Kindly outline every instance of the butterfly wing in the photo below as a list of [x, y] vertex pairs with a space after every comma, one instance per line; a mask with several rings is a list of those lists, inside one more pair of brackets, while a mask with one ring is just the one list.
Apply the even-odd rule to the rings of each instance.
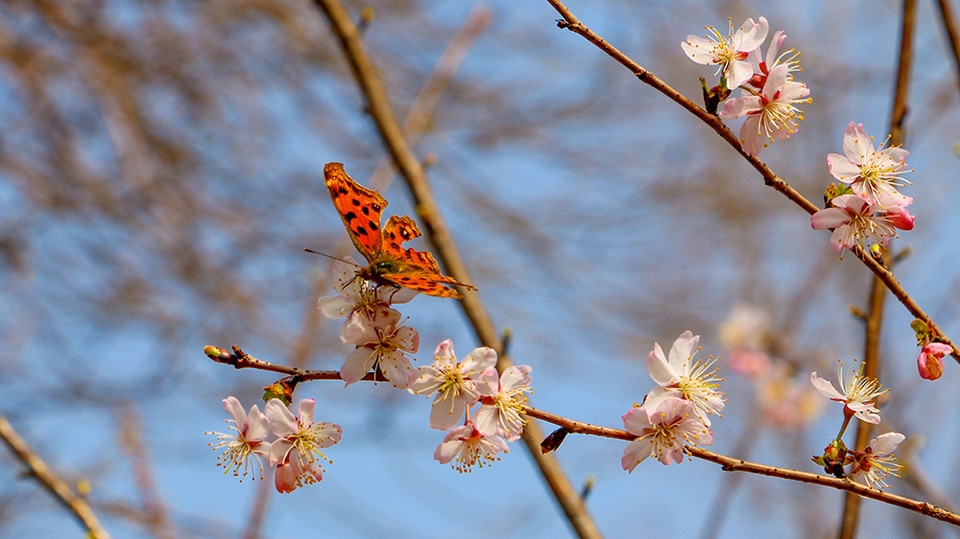
[[430, 253], [417, 251], [412, 248], [403, 248], [401, 244], [422, 235], [415, 222], [408, 216], [391, 216], [383, 230], [383, 255], [393, 262], [391, 271], [380, 274], [380, 278], [397, 285], [413, 289], [425, 294], [442, 297], [461, 298], [460, 293], [454, 289], [446, 287], [442, 283], [454, 284], [475, 290], [475, 287], [461, 283], [450, 277], [442, 274], [438, 263]]
[[356, 248], [368, 261], [372, 262], [380, 257], [383, 249], [383, 241], [380, 226], [382, 213], [388, 202], [377, 192], [357, 184], [345, 171], [342, 163], [332, 162], [326, 164], [324, 168], [325, 183], [335, 207], [342, 219], [350, 237]]

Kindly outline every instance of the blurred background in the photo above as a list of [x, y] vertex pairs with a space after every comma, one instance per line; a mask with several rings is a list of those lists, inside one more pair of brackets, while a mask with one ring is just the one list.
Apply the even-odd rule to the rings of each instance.
[[[321, 483], [279, 496], [271, 483], [224, 475], [203, 431], [226, 429], [221, 399], [233, 394], [249, 408], [277, 376], [215, 364], [202, 354], [203, 345], [238, 346], [260, 359], [315, 369], [338, 369], [349, 351], [339, 340], [339, 322], [316, 317], [316, 297], [329, 294], [328, 261], [300, 249], [334, 252], [345, 233], [322, 182], [322, 164], [338, 160], [364, 185], [386, 153], [324, 15], [310, 2], [289, 0], [155, 1], [80, 0], [67, 2], [11, 0], [0, 10], [0, 412], [52, 468], [86, 497], [113, 537], [451, 536], [551, 537], [571, 532], [520, 444], [493, 466], [462, 475], [432, 459], [444, 433], [428, 428], [429, 401], [378, 384], [304, 383], [294, 398], [317, 398], [316, 420], [339, 423], [345, 432]], [[850, 365], [863, 351], [863, 327], [849, 309], [864, 306], [872, 277], [856, 258], [831, 252], [827, 233], [810, 229], [809, 216], [771, 189], [715, 134], [576, 35], [556, 28], [557, 13], [545, 2], [345, 1], [355, 20], [372, 7], [364, 38], [402, 119], [430, 76], [450, 76], [417, 144], [444, 216], [496, 325], [511, 332], [513, 360], [533, 366], [534, 406], [575, 419], [620, 428], [620, 416], [653, 387], [643, 360], [657, 341], [666, 349], [686, 328], [701, 336], [702, 356], [719, 356], [728, 406], [714, 424], [715, 452], [815, 472], [810, 456], [819, 453], [840, 428], [841, 408], [809, 396], [809, 371], [834, 378], [838, 358]], [[799, 133], [764, 150], [759, 157], [816, 204], [830, 180], [824, 157], [841, 149], [843, 130], [853, 120], [881, 141], [888, 131], [900, 15], [897, 1], [699, 2], [681, 1], [569, 3], [585, 24], [694, 101], [700, 101], [699, 76], [712, 80], [713, 68], [689, 62], [678, 45], [688, 35], [763, 15], [798, 50], [811, 96]], [[667, 467], [647, 461], [629, 475], [620, 468], [621, 441], [570, 436], [557, 454], [575, 486], [594, 481], [586, 505], [608, 537], [752, 537], [833, 537], [844, 499], [837, 491], [756, 476], [734, 476], [703, 460]], [[903, 285], [954, 340], [960, 338], [958, 268], [958, 76], [933, 2], [920, 2], [906, 130], [916, 226], [893, 245], [913, 250], [895, 269]], [[909, 435], [901, 454], [911, 463], [909, 477], [892, 481], [895, 492], [945, 505], [958, 497], [958, 368], [951, 360], [938, 383], [919, 380], [910, 314], [890, 299], [883, 332], [883, 384], [892, 387], [881, 428]], [[0, 453], [0, 537], [82, 536], [75, 522], [4, 448]], [[436, 343], [451, 337], [461, 357], [478, 345], [454, 301], [420, 296], [400, 309], [422, 336], [416, 365], [429, 364]], [[954, 537], [955, 528], [868, 500], [863, 505], [862, 537]], [[389, 214], [414, 213], [404, 184], [384, 189]], [[452, 48], [460, 57], [436, 67], [455, 35], [469, 33]]]

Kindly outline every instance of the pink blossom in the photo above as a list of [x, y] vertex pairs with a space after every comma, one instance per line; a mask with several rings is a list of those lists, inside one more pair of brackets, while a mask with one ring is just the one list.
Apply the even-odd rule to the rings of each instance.
[[269, 453], [270, 464], [277, 467], [275, 474], [275, 485], [278, 492], [288, 493], [305, 484], [312, 484], [321, 480], [323, 470], [319, 463], [320, 459], [330, 461], [321, 450], [336, 444], [342, 439], [342, 428], [338, 425], [327, 423], [315, 423], [313, 419], [315, 406], [315, 399], [302, 399], [297, 407], [299, 415], [295, 417], [279, 399], [272, 399], [266, 403], [265, 412], [270, 421], [270, 428], [278, 438], [273, 444]]
[[334, 288], [339, 294], [332, 296], [326, 296], [318, 299], [317, 306], [325, 317], [334, 319], [346, 317], [354, 311], [372, 309], [379, 305], [388, 305], [409, 302], [418, 292], [405, 288], [399, 289], [395, 287], [379, 286], [357, 277], [357, 270], [359, 266], [349, 256], [343, 260], [336, 260], [332, 265], [332, 272], [335, 282]]
[[508, 441], [514, 441], [520, 438], [525, 422], [522, 412], [522, 406], [527, 400], [525, 394], [532, 392], [530, 375], [531, 367], [524, 365], [513, 365], [498, 375], [495, 367], [488, 368], [481, 374], [476, 386], [481, 396], [481, 406], [474, 416], [474, 421], [478, 430], [485, 433], [500, 435]]
[[864, 452], [854, 454], [854, 465], [850, 473], [851, 480], [862, 481], [872, 488], [880, 489], [890, 487], [884, 480], [889, 475], [899, 477], [898, 472], [903, 466], [896, 461], [893, 451], [906, 439], [902, 433], [888, 432], [871, 440]]
[[670, 396], [655, 407], [646, 402], [643, 406], [633, 408], [622, 417], [625, 430], [639, 437], [629, 443], [623, 453], [621, 461], [623, 469], [632, 472], [637, 465], [651, 455], [667, 466], [672, 462], [681, 463], [684, 455], [683, 444], [712, 445], [713, 435], [709, 428], [693, 415], [693, 405], [688, 401]]
[[370, 312], [362, 310], [354, 311], [341, 331], [341, 339], [344, 343], [356, 345], [356, 349], [350, 353], [341, 368], [340, 373], [347, 386], [358, 381], [373, 369], [378, 369], [391, 384], [397, 388], [406, 389], [413, 367], [409, 359], [404, 352], [415, 353], [419, 348], [419, 334], [412, 328], [399, 325], [401, 314], [395, 310], [380, 304]]
[[929, 380], [935, 380], [941, 377], [943, 372], [943, 357], [948, 354], [952, 353], [952, 347], [946, 344], [938, 342], [931, 342], [924, 346], [921, 351], [918, 358], [918, 368], [921, 378]]
[[843, 363], [838, 363], [838, 381], [844, 392], [837, 391], [832, 383], [818, 376], [816, 371], [811, 372], [811, 383], [821, 394], [831, 400], [843, 403], [845, 408], [845, 415], [852, 415], [862, 421], [873, 424], [878, 424], [882, 421], [875, 401], [888, 390], [882, 388], [878, 380], [874, 378], [862, 376], [858, 370], [852, 371], [850, 376], [845, 381], [843, 374]]
[[870, 204], [884, 206], [908, 206], [913, 199], [900, 194], [896, 187], [910, 184], [900, 175], [909, 171], [904, 161], [910, 153], [900, 147], [884, 148], [884, 144], [875, 150], [872, 139], [865, 131], [862, 125], [850, 122], [844, 133], [843, 143], [844, 155], [830, 153], [827, 157], [827, 162], [830, 173], [838, 180], [849, 185], [855, 194]]
[[486, 347], [477, 348], [465, 357], [461, 363], [457, 362], [452, 342], [448, 339], [440, 343], [435, 352], [433, 365], [419, 367], [412, 375], [409, 384], [409, 391], [416, 394], [430, 395], [437, 393], [432, 406], [430, 418], [430, 427], [440, 430], [448, 430], [461, 421], [468, 407], [476, 403], [480, 396], [476, 381], [484, 371], [496, 364], [498, 356], [493, 349]]
[[727, 100], [718, 115], [722, 118], [730, 119], [748, 116], [740, 130], [740, 139], [744, 152], [752, 156], [757, 156], [768, 141], [772, 143], [774, 139], [787, 139], [799, 129], [798, 120], [803, 120], [802, 112], [795, 105], [810, 102], [809, 95], [810, 91], [805, 84], [790, 80], [790, 64], [781, 64], [771, 70], [764, 83], [761, 91], [757, 96], [742, 90], [745, 96]]
[[714, 364], [715, 359], [693, 361], [698, 349], [699, 336], [695, 336], [688, 330], [681, 334], [672, 345], [668, 356], [665, 356], [659, 344], [655, 342], [655, 348], [647, 355], [647, 367], [649, 375], [659, 385], [646, 395], [645, 404], [655, 410], [662, 401], [669, 398], [678, 397], [691, 402], [693, 412], [700, 421], [710, 427], [709, 414], [720, 414], [725, 404], [723, 394], [717, 390], [721, 379], [716, 376], [716, 370], [711, 371], [710, 367]]
[[718, 72], [722, 71], [727, 88], [734, 89], [749, 80], [753, 74], [753, 67], [748, 60], [749, 53], [758, 48], [766, 38], [769, 28], [767, 20], [763, 17], [759, 17], [759, 22], [754, 22], [752, 18], [747, 19], [734, 33], [731, 20], [728, 36], [722, 36], [714, 26], [706, 27], [710, 35], [703, 37], [688, 35], [687, 40], [681, 43], [681, 47], [690, 59], [702, 65], [719, 65]]
[[253, 405], [248, 413], [245, 413], [243, 407], [235, 397], [231, 396], [223, 400], [224, 409], [230, 414], [231, 418], [227, 420], [229, 427], [236, 434], [213, 432], [209, 432], [205, 434], [216, 434], [219, 442], [216, 446], [212, 446], [215, 450], [224, 448], [224, 453], [217, 458], [217, 465], [225, 468], [224, 473], [232, 471], [234, 476], [245, 478], [253, 467], [259, 468], [262, 479], [263, 465], [261, 458], [268, 456], [272, 444], [264, 441], [269, 433], [269, 425], [267, 417], [260, 412], [257, 405]]
[[502, 438], [494, 434], [484, 434], [477, 429], [472, 422], [467, 420], [466, 424], [454, 428], [447, 433], [443, 441], [435, 450], [434, 459], [443, 464], [453, 461], [452, 466], [461, 473], [470, 472], [473, 466], [477, 465], [481, 468], [485, 465], [500, 459], [499, 453], [509, 453], [508, 443]]
[[915, 219], [903, 206], [889, 206], [871, 205], [856, 195], [839, 195], [831, 200], [832, 206], [817, 212], [811, 216], [811, 227], [818, 230], [834, 229], [829, 242], [836, 253], [859, 244], [863, 248], [870, 237], [883, 246], [888, 245], [892, 238], [898, 236], [895, 229], [912, 230]]

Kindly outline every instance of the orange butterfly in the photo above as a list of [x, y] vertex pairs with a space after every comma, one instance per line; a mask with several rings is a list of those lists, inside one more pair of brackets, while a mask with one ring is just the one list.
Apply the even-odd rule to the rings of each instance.
[[342, 163], [330, 162], [324, 166], [325, 181], [333, 202], [345, 225], [348, 233], [358, 251], [366, 258], [368, 265], [360, 269], [357, 274], [360, 278], [381, 284], [409, 288], [429, 295], [456, 298], [462, 297], [458, 291], [443, 285], [452, 284], [475, 290], [474, 286], [461, 283], [441, 273], [437, 262], [430, 253], [417, 251], [412, 248], [404, 249], [401, 244], [422, 235], [416, 224], [409, 216], [391, 216], [381, 230], [381, 215], [388, 203], [378, 192], [358, 185], [345, 171]]

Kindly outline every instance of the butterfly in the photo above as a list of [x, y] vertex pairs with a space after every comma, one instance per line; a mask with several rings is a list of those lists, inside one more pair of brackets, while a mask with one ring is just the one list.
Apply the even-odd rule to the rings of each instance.
[[369, 264], [357, 272], [357, 277], [383, 285], [409, 288], [425, 294], [442, 297], [461, 298], [460, 292], [444, 285], [457, 285], [476, 291], [476, 287], [462, 283], [441, 273], [438, 263], [430, 253], [402, 247], [403, 242], [422, 236], [415, 222], [408, 216], [391, 216], [381, 230], [381, 215], [388, 203], [379, 193], [356, 183], [345, 171], [342, 163], [332, 162], [324, 166], [325, 182], [334, 205], [342, 219], [352, 242]]

